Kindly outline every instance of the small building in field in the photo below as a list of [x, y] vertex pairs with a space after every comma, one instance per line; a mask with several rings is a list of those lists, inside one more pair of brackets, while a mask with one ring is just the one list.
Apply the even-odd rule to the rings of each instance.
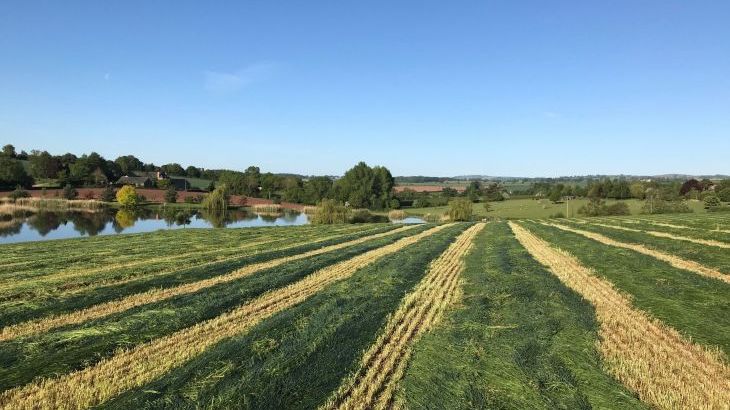
[[169, 177], [170, 185], [174, 187], [176, 191], [187, 191], [190, 187], [190, 185], [187, 179], [183, 178]]

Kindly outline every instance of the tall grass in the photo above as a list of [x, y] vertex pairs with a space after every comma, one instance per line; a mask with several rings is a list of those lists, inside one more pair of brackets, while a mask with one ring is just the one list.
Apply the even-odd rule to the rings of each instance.
[[572, 256], [551, 246], [514, 222], [509, 222], [510, 226], [517, 238], [536, 260], [546, 266], [568, 286], [579, 293], [595, 306], [600, 328], [600, 349], [607, 363], [608, 370], [619, 380], [638, 394], [641, 399], [655, 407], [668, 409], [685, 408], [724, 408], [730, 401], [730, 369], [724, 362], [719, 352], [709, 350], [683, 337], [676, 331], [633, 307], [629, 299], [616, 290], [612, 285], [581, 264]]
[[0, 198], [0, 204], [14, 204], [18, 206], [28, 207], [37, 210], [43, 210], [54, 211], [52, 210], [65, 211], [79, 210], [82, 211], [97, 211], [105, 208], [105, 202], [94, 200], [70, 200], [58, 198], [44, 198], [28, 197], [26, 198], [18, 198], [14, 200], [10, 198]]
[[280, 204], [256, 204], [251, 207], [254, 212], [256, 213], [275, 214], [279, 214], [284, 210]]
[[402, 220], [406, 218], [408, 216], [406, 212], [402, 210], [391, 210], [388, 214], [388, 218], [391, 220]]

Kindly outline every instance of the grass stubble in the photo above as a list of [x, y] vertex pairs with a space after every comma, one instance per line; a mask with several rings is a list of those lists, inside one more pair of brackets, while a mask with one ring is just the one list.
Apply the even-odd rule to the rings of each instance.
[[465, 231], [436, 259], [430, 264], [427, 274], [411, 293], [407, 295], [397, 310], [388, 321], [382, 333], [361, 359], [360, 367], [354, 374], [346, 379], [333, 397], [324, 405], [322, 409], [350, 409], [373, 408], [381, 409], [391, 407], [396, 388], [404, 373], [414, 344], [422, 334], [437, 324], [446, 310], [458, 296], [460, 274], [464, 267], [463, 257], [472, 249], [474, 237], [484, 228], [485, 224], [481, 223], [472, 226]]
[[626, 386], [637, 393], [642, 401], [658, 408], [725, 409], [730, 402], [730, 370], [719, 352], [694, 343], [681, 336], [677, 331], [650, 317], [645, 313], [632, 307], [630, 299], [616, 290], [611, 283], [602, 279], [570, 255], [553, 247], [518, 224], [510, 222], [510, 226], [519, 241], [537, 261], [549, 268], [561, 281], [580, 294], [594, 306], [600, 326], [599, 335], [599, 348], [609, 372]]

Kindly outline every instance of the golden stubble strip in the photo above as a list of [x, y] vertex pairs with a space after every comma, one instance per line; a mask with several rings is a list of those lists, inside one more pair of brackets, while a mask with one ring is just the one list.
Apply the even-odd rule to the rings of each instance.
[[100, 318], [147, 304], [158, 302], [173, 297], [193, 293], [220, 284], [237, 280], [263, 270], [273, 268], [294, 261], [334, 251], [412, 229], [416, 224], [397, 228], [393, 230], [321, 248], [295, 255], [249, 265], [226, 274], [169, 288], [158, 288], [136, 294], [69, 313], [32, 320], [3, 328], [0, 332], [0, 342], [20, 337], [24, 337], [42, 333], [58, 327], [79, 323]]
[[481, 223], [471, 227], [464, 232], [436, 259], [432, 261], [425, 276], [411, 293], [405, 297], [398, 309], [388, 321], [382, 333], [361, 359], [360, 367], [356, 373], [346, 379], [333, 397], [323, 408], [328, 409], [344, 409], [387, 408], [391, 406], [394, 392], [403, 375], [414, 345], [420, 336], [440, 320], [444, 312], [458, 295], [458, 280], [464, 265], [462, 258], [472, 247], [474, 238], [486, 225]]
[[280, 289], [273, 290], [227, 313], [126, 351], [122, 351], [89, 367], [57, 378], [46, 379], [0, 393], [0, 409], [78, 409], [96, 406], [130, 389], [141, 386], [159, 377], [190, 360], [218, 342], [242, 333], [263, 320], [278, 312], [302, 302], [328, 285], [348, 277], [357, 271], [386, 256], [401, 250], [443, 229], [450, 225], [440, 225], [423, 232], [404, 238], [390, 244], [320, 270], [299, 281]]
[[509, 223], [517, 239], [536, 260], [547, 267], [564, 283], [594, 305], [599, 325], [599, 349], [610, 373], [630, 389], [636, 392], [643, 401], [658, 408], [673, 409], [726, 409], [730, 400], [730, 370], [718, 351], [712, 351], [683, 337], [675, 330], [632, 306], [630, 300], [615, 289], [611, 283], [601, 278], [570, 255], [553, 247], [516, 223]]
[[613, 225], [598, 223], [592, 223], [591, 225], [599, 226], [619, 230], [634, 232], [645, 233], [653, 236], [677, 240], [686, 241], [708, 246], [713, 246], [723, 248], [730, 248], [730, 243], [727, 243], [713, 240], [709, 240], [679, 236], [664, 232], [654, 231], [644, 231], [642, 230]]
[[550, 226], [566, 231], [578, 234], [601, 243], [612, 246], [630, 250], [653, 257], [657, 259], [668, 263], [672, 266], [679, 269], [690, 271], [697, 274], [722, 281], [726, 283], [730, 283], [730, 275], [726, 275], [719, 271], [708, 267], [693, 261], [683, 259], [676, 256], [651, 249], [639, 244], [620, 242], [597, 233], [573, 228], [568, 226], [552, 223], [548, 223], [542, 222], [543, 225]]

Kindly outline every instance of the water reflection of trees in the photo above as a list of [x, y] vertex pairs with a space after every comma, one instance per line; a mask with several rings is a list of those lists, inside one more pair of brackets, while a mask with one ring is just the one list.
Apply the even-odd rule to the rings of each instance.
[[24, 218], [10, 218], [0, 220], [0, 237], [4, 237], [11, 236], [21, 233], [22, 226], [25, 220]]
[[236, 209], [224, 211], [213, 211], [169, 207], [165, 208], [139, 208], [131, 210], [125, 209], [109, 209], [97, 212], [70, 211], [72, 212], [41, 211], [26, 217], [0, 218], [0, 238], [20, 234], [24, 223], [43, 237], [56, 230], [71, 223], [74, 231], [78, 232], [79, 236], [87, 235], [92, 236], [100, 234], [107, 226], [111, 226], [115, 232], [120, 233], [129, 228], [133, 227], [138, 220], [164, 220], [168, 227], [190, 225], [195, 220], [202, 220], [206, 221], [215, 228], [223, 228], [238, 222], [253, 221], [258, 218], [269, 223], [280, 221], [286, 224], [296, 224], [301, 214], [294, 212], [256, 214], [243, 209]]

